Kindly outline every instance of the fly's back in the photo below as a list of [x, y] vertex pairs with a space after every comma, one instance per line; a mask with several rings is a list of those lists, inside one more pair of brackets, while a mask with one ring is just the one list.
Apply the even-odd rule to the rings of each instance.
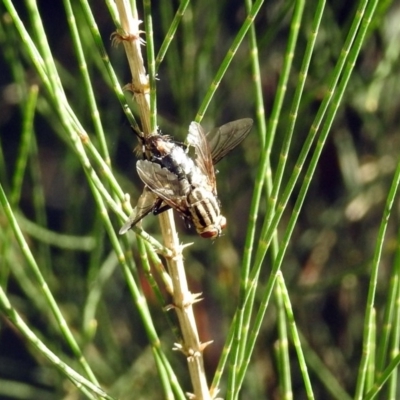
[[[247, 118], [231, 122], [213, 130], [206, 134], [199, 123], [191, 122], [187, 139], [188, 148], [184, 148], [172, 141], [169, 136], [164, 136], [157, 133], [148, 137], [138, 136], [141, 141], [145, 160], [137, 161], [137, 169], [139, 176], [147, 187], [141, 196], [133, 214], [120, 230], [121, 235], [138, 222], [151, 211], [156, 215], [171, 207], [177, 210], [189, 224], [193, 224], [200, 235], [205, 238], [214, 238], [220, 235], [226, 224], [226, 218], [221, 215], [217, 192], [214, 165], [241, 142], [247, 135], [252, 127], [253, 121]], [[193, 148], [195, 153], [194, 160], [190, 157], [188, 152], [189, 148]]]

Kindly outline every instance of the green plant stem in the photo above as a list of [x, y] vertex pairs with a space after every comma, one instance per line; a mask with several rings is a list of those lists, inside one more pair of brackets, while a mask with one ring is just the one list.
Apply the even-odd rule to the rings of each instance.
[[[395, 295], [396, 303], [395, 311], [393, 321], [393, 327], [391, 340], [390, 353], [390, 359], [394, 359], [399, 353], [400, 327], [400, 305], [397, 299], [400, 298], [399, 271], [400, 267], [399, 260], [400, 258], [398, 249], [397, 252], [394, 269], [397, 274], [397, 282]], [[397, 395], [398, 383], [398, 367], [395, 367], [390, 377], [387, 400], [395, 400]], [[378, 380], [381, 376], [381, 370], [379, 370], [379, 375], [377, 376]]]
[[[282, 73], [279, 81], [277, 93], [268, 129], [268, 136], [258, 172], [256, 187], [254, 191], [251, 208], [253, 216], [257, 215], [260, 201], [261, 191], [264, 181], [266, 172], [270, 171], [269, 164], [269, 156], [276, 129], [276, 122], [279, 116], [283, 101], [292, 64], [294, 49], [296, 44], [304, 6], [304, 1], [298, 1], [294, 7], [292, 27], [288, 42], [288, 47], [285, 56]], [[240, 305], [237, 332], [239, 342], [242, 335], [243, 337], [242, 345], [243, 347], [241, 353], [243, 354], [249, 328], [251, 312], [253, 305], [255, 293], [255, 285], [252, 289], [248, 284], [249, 280], [251, 250], [254, 242], [250, 240], [246, 242], [245, 257], [242, 270], [241, 279]], [[254, 231], [255, 227], [256, 218], [252, 218], [248, 230], [250, 232]], [[270, 238], [272, 240], [275, 234], [272, 232]], [[247, 305], [245, 299], [248, 295], [248, 300]], [[240, 386], [234, 388], [236, 392]], [[254, 236], [251, 233], [248, 237]], [[241, 362], [236, 365], [243, 365]], [[246, 316], [244, 320], [242, 316]]]
[[[287, 400], [291, 400], [293, 397], [292, 380], [290, 367], [289, 348], [289, 341], [286, 323], [286, 319], [285, 310], [287, 315], [287, 318], [292, 328], [292, 335], [295, 335], [295, 324], [293, 315], [283, 279], [282, 275], [278, 274], [278, 278], [275, 293], [275, 302], [277, 309], [278, 339], [275, 346], [280, 382], [280, 398]], [[308, 392], [308, 399], [312, 398]], [[298, 354], [300, 360], [301, 356]]]
[[[362, 44], [365, 32], [365, 23], [363, 29], [358, 32], [354, 45], [350, 52], [344, 52], [346, 63], [342, 79], [337, 91], [329, 92], [334, 94], [332, 103], [329, 108], [325, 123], [324, 125], [314, 153], [302, 185], [282, 243], [280, 247], [280, 251], [272, 269], [263, 297], [259, 311], [256, 317], [256, 321], [254, 326], [251, 330], [252, 334], [247, 346], [247, 355], [241, 369], [241, 379], [244, 379], [244, 372], [247, 367], [251, 353], [263, 319], [275, 281], [277, 272], [278, 272], [290, 237], [293, 230], [306, 194], [328, 134], [332, 123], [352, 72]], [[305, 159], [303, 154], [304, 150], [310, 148], [307, 142], [310, 137], [310, 134], [300, 156], [301, 162], [297, 162], [294, 173], [282, 197], [283, 201], [278, 204], [277, 211], [266, 234], [262, 236], [262, 240], [259, 250], [264, 249], [261, 253], [257, 253], [255, 261], [255, 266], [250, 275], [250, 282], [257, 278], [268, 246], [283, 210], [287, 202], [288, 194], [293, 188], [293, 179], [301, 170]], [[365, 3], [362, 3], [357, 13], [357, 22], [356, 27], [360, 24]], [[352, 37], [356, 34], [357, 30], [351, 29], [348, 40], [346, 42], [344, 48], [353, 43]], [[338, 76], [334, 74], [333, 81], [335, 85], [338, 80]], [[337, 66], [342, 64], [340, 59]], [[315, 130], [315, 123], [312, 130]]]
[[[118, 81], [118, 79], [113, 69], [105, 48], [95, 19], [91, 10], [91, 8], [87, 0], [80, 0], [83, 12], [91, 31], [94, 40], [98, 50], [102, 57], [103, 62], [111, 82], [112, 87], [116, 96], [119, 101], [124, 112], [131, 126], [137, 129], [139, 129], [138, 125], [127, 103], [122, 89]], [[107, 0], [106, 3], [109, 7], [110, 13], [114, 18], [114, 23], [118, 26], [119, 21], [116, 18], [115, 2], [113, 1]]]
[[363, 400], [370, 400], [376, 397], [387, 380], [393, 376], [393, 374], [398, 368], [400, 364], [400, 356], [398, 353], [391, 361], [380, 376], [380, 378], [375, 381], [374, 385], [369, 392], [365, 393], [364, 397], [363, 395]]
[[[6, 315], [26, 338], [53, 364], [69, 379], [76, 385], [78, 389], [82, 391], [85, 395], [91, 399], [103, 398], [109, 400], [113, 400], [113, 398], [105, 393], [96, 383], [94, 384], [83, 377], [66, 364], [43, 344], [37, 336], [36, 336], [11, 305], [1, 286], [0, 287], [0, 306]], [[93, 391], [93, 395], [89, 394]]]
[[[162, 44], [156, 58], [155, 65], [155, 71], [157, 72], [166, 54], [175, 35], [177, 29], [181, 21], [186, 9], [189, 4], [190, 0], [182, 0], [180, 3], [178, 8], [166, 34]], [[162, 8], [162, 12], [165, 10]]]
[[243, 24], [235, 38], [226, 55], [210, 86], [210, 88], [205, 95], [202, 103], [198, 111], [196, 116], [195, 121], [200, 123], [214, 95], [232, 60], [236, 52], [243, 40], [248, 30], [253, 23], [255, 18], [259, 12], [264, 0], [257, 0], [254, 4], [246, 18]]
[[65, 249], [74, 250], [85, 251], [87, 252], [92, 251], [95, 245], [95, 241], [93, 237], [87, 236], [76, 236], [61, 234], [47, 229], [29, 220], [21, 214], [16, 213], [16, 218], [23, 231], [24, 231], [37, 240], [50, 245]]
[[79, 361], [83, 369], [91, 381], [96, 385], [98, 385], [97, 379], [86, 360], [68, 326], [44, 278], [23, 235], [17, 222], [1, 185], [0, 186], [0, 201], [9, 223], [12, 229], [24, 256], [41, 289], [42, 293], [56, 320], [63, 335], [70, 347], [77, 360]]
[[365, 387], [366, 392], [370, 390], [373, 387], [375, 371], [376, 361], [376, 342], [377, 338], [376, 336], [377, 326], [376, 311], [374, 308], [372, 315], [372, 319], [371, 317], [372, 324], [370, 328], [371, 330], [370, 341], [368, 345], [370, 352], [371, 356], [368, 361], [366, 376]]
[[33, 123], [35, 112], [38, 93], [38, 86], [36, 84], [30, 88], [24, 111], [22, 133], [20, 144], [19, 154], [17, 158], [17, 164], [15, 168], [13, 176], [12, 191], [10, 197], [10, 202], [13, 206], [19, 203], [21, 192], [23, 179], [25, 174], [28, 161], [30, 146], [33, 130]]
[[84, 92], [87, 96], [89, 108], [96, 134], [100, 144], [100, 151], [105, 162], [109, 166], [111, 166], [111, 161], [100, 117], [100, 114], [96, 102], [94, 93], [89, 74], [88, 67], [85, 58], [84, 52], [79, 34], [79, 32], [74, 15], [70, 0], [64, 0], [64, 5], [75, 51], [78, 61], [80, 71], [82, 75], [84, 87], [85, 88]]
[[320, 358], [312, 349], [309, 344], [301, 333], [302, 332], [298, 332], [299, 339], [301, 342], [301, 347], [307, 363], [307, 368], [313, 371], [313, 372], [324, 384], [327, 391], [331, 394], [332, 398], [343, 400], [351, 400], [352, 398], [342, 387], [341, 383], [338, 380], [329, 369], [325, 366], [324, 362]]
[[153, 30], [153, 25], [151, 11], [151, 0], [144, 0], [144, 10], [146, 33], [146, 46], [147, 62], [149, 74], [150, 98], [150, 124], [151, 132], [155, 132], [157, 125], [157, 113], [156, 90], [156, 80], [155, 57], [154, 51]]
[[368, 295], [367, 305], [364, 328], [363, 355], [360, 366], [355, 399], [359, 399], [363, 398], [364, 383], [366, 378], [367, 368], [371, 350], [370, 344], [371, 336], [373, 331], [371, 327], [373, 326], [372, 321], [374, 313], [374, 306], [379, 267], [386, 230], [396, 194], [400, 183], [400, 164], [398, 164], [394, 178], [386, 201], [385, 208], [378, 234], [371, 272], [370, 285]]

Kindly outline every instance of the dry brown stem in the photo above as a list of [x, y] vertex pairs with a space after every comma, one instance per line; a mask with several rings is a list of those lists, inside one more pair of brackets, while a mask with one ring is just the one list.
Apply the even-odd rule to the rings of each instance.
[[[194, 393], [189, 397], [199, 399], [211, 399], [205, 375], [203, 357], [203, 350], [209, 343], [200, 343], [192, 305], [199, 300], [198, 295], [191, 293], [188, 288], [182, 253], [183, 247], [179, 242], [174, 222], [172, 209], [159, 215], [161, 229], [165, 246], [172, 251], [173, 256], [167, 260], [169, 273], [172, 281], [173, 291], [173, 304], [172, 308], [176, 311], [181, 329], [183, 342], [175, 345], [175, 349], [183, 352], [187, 359]], [[140, 36], [139, 26], [141, 22], [138, 18], [136, 9], [131, 12], [129, 2], [122, 0], [117, 0], [116, 4], [120, 17], [122, 31], [115, 34], [113, 39], [115, 43], [122, 42], [126, 52], [132, 75], [132, 81], [130, 87], [138, 104], [143, 131], [145, 136], [151, 134], [150, 120], [149, 81], [144, 65], [141, 53], [141, 48], [144, 43]]]

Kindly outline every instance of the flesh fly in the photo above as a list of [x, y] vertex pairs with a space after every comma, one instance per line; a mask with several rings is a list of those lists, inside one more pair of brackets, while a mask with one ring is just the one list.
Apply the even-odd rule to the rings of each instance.
[[[189, 225], [193, 224], [198, 234], [205, 238], [214, 238], [220, 235], [226, 224], [226, 218], [221, 214], [217, 191], [214, 165], [218, 162], [243, 141], [250, 131], [253, 123], [251, 119], [247, 118], [230, 122], [220, 127], [215, 128], [206, 134], [199, 123], [191, 122], [186, 142], [187, 148], [174, 142], [167, 136], [156, 134], [146, 138], [141, 138], [146, 159], [137, 161], [137, 173], [146, 186], [133, 213], [119, 231], [120, 234], [124, 234], [150, 212], [156, 215], [170, 208], [177, 210]], [[193, 160], [189, 155], [188, 149], [194, 148], [195, 155]]]

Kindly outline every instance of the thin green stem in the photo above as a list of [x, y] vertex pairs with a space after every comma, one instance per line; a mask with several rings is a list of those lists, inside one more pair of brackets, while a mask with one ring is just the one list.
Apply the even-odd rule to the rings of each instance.
[[[400, 364], [400, 355], [398, 354], [397, 354], [388, 365], [383, 372], [380, 377], [380, 378], [375, 381], [374, 385], [369, 392], [365, 393], [366, 394], [362, 397], [363, 399], [364, 400], [369, 400], [373, 399], [377, 396], [388, 379], [392, 377], [394, 373], [398, 368]], [[396, 378], [394, 379], [397, 379], [397, 375]]]
[[228, 362], [229, 358], [231, 354], [232, 344], [234, 339], [236, 323], [237, 313], [236, 313], [233, 318], [231, 325], [226, 338], [222, 352], [220, 356], [219, 361], [214, 377], [213, 381], [209, 390], [212, 391], [220, 387], [220, 382], [225, 368]]
[[97, 379], [86, 360], [69, 328], [67, 323], [64, 318], [39, 268], [26, 240], [22, 233], [1, 185], [0, 186], [0, 201], [8, 221], [12, 229], [23, 254], [41, 289], [42, 293], [56, 320], [63, 335], [70, 347], [77, 360], [78, 360], [89, 378], [94, 384], [98, 385]]
[[386, 302], [386, 307], [385, 307], [382, 325], [382, 331], [380, 335], [376, 353], [375, 368], [375, 374], [378, 378], [385, 365], [388, 358], [388, 352], [390, 344], [390, 340], [393, 328], [393, 323], [397, 309], [396, 305], [398, 292], [399, 278], [398, 263], [395, 262], [393, 268], [389, 286], [388, 295]]
[[[275, 230], [285, 209], [293, 189], [302, 170], [307, 157], [326, 111], [335, 93], [337, 84], [343, 68], [347, 60], [350, 49], [353, 42], [365, 8], [367, 0], [365, 0], [360, 6], [356, 14], [355, 20], [344, 45], [341, 54], [330, 79], [329, 87], [318, 111], [294, 168], [293, 172], [287, 185], [281, 197], [278, 202], [275, 213], [270, 223], [264, 222], [261, 237], [255, 258], [253, 269], [250, 276], [249, 285], [256, 287], [256, 280], [267, 250], [271, 241]], [[264, 166], [264, 156], [261, 161]]]
[[163, 366], [163, 361], [161, 357], [159, 357], [159, 354], [153, 350], [153, 354], [156, 365], [159, 372], [161, 383], [163, 387], [164, 398], [170, 400], [175, 400], [175, 397], [172, 389], [173, 389], [171, 384], [170, 377], [167, 372], [167, 371]]
[[400, 182], [400, 164], [398, 164], [392, 184], [386, 201], [384, 213], [380, 226], [377, 238], [374, 256], [372, 263], [370, 285], [368, 295], [363, 338], [363, 351], [359, 371], [355, 398], [358, 399], [365, 398], [363, 396], [364, 388], [369, 360], [371, 356], [371, 348], [370, 343], [373, 332], [373, 325], [371, 322], [374, 315], [374, 307], [376, 288], [378, 277], [380, 260], [381, 258], [383, 245], [389, 218], [391, 213], [394, 201]]
[[[268, 131], [268, 136], [258, 172], [256, 187], [254, 191], [252, 202], [252, 216], [257, 216], [261, 193], [265, 177], [265, 170], [270, 179], [269, 156], [277, 125], [275, 121], [278, 120], [282, 106], [292, 64], [294, 51], [296, 44], [304, 6], [304, 1], [298, 1], [295, 6], [288, 43], [288, 45], [283, 64], [283, 70], [279, 81], [277, 94], [269, 124]], [[253, 245], [253, 240], [250, 240], [246, 245], [244, 264], [241, 277], [240, 308], [238, 313], [247, 316], [243, 324], [237, 328], [244, 333], [238, 335], [246, 335], [249, 331], [250, 317], [255, 295], [255, 290], [248, 286], [250, 265], [251, 249]], [[250, 232], [254, 231], [256, 219], [252, 217], [248, 230]], [[242, 353], [243, 353], [246, 341], [242, 339]], [[243, 321], [239, 316], [238, 325]], [[275, 235], [272, 232], [270, 239], [272, 240]], [[247, 305], [245, 299], [248, 295]], [[236, 365], [243, 365], [241, 362]]]
[[22, 185], [28, 161], [31, 140], [33, 132], [33, 123], [35, 112], [38, 93], [38, 86], [36, 85], [31, 87], [28, 96], [24, 109], [23, 124], [20, 145], [19, 154], [17, 158], [17, 163], [14, 170], [12, 186], [12, 191], [10, 197], [10, 202], [13, 206], [18, 204], [21, 195]]
[[169, 362], [164, 358], [162, 358], [162, 350], [160, 346], [160, 342], [149, 311], [146, 300], [138, 287], [127, 262], [125, 256], [110, 220], [106, 209], [103, 203], [102, 199], [95, 186], [89, 179], [88, 181], [90, 186], [95, 200], [99, 209], [106, 230], [118, 260], [122, 267], [123, 273], [134, 302], [140, 315], [144, 325], [148, 339], [157, 355], [163, 360], [163, 363], [158, 365], [162, 365], [162, 371], [159, 373], [169, 373], [170, 382], [176, 382], [176, 377], [171, 374], [171, 369], [165, 364]]
[[235, 38], [226, 55], [224, 59], [211, 84], [209, 89], [205, 95], [202, 103], [198, 111], [195, 120], [200, 123], [214, 95], [232, 60], [244, 38], [248, 30], [253, 23], [255, 18], [260, 10], [264, 0], [257, 0], [254, 4]]
[[[99, 397], [109, 400], [113, 400], [113, 398], [105, 393], [97, 384], [93, 384], [67, 365], [63, 361], [44, 345], [44, 343], [36, 336], [11, 305], [1, 286], [0, 287], [0, 306], [3, 311], [29, 342], [33, 344], [41, 353], [45, 357], [52, 363], [69, 379], [75, 384], [78, 389], [82, 391], [85, 395], [94, 400]], [[90, 394], [91, 391], [93, 395]]]
[[[380, 261], [384, 239], [390, 214], [400, 181], [400, 165], [398, 165], [396, 170], [394, 179], [388, 195], [383, 216], [379, 230], [376, 245], [372, 266], [369, 290], [368, 294], [363, 339], [363, 349], [355, 395], [355, 399], [362, 399], [365, 388], [365, 382], [368, 364], [370, 356], [370, 346], [368, 346], [372, 332], [370, 328], [370, 323], [373, 318], [375, 297]], [[358, 46], [361, 47], [364, 38], [368, 31], [369, 26], [372, 20], [378, 1], [371, 1], [367, 7], [364, 20], [360, 29]]]
[[[251, 315], [251, 310], [247, 309], [239, 309], [232, 324], [234, 337], [234, 341], [233, 350], [231, 356], [231, 363], [230, 374], [228, 378], [228, 396], [235, 393], [235, 382], [239, 361], [243, 356], [242, 351], [247, 339], [248, 332], [243, 330], [243, 326], [248, 326]], [[260, 133], [261, 143], [264, 148], [266, 133], [265, 113], [262, 95], [262, 85], [259, 62], [259, 58], [257, 41], [255, 27], [252, 23], [249, 30], [250, 44], [250, 50], [252, 73], [256, 97], [257, 123]], [[250, 209], [250, 213], [248, 228], [246, 238], [246, 242], [241, 271], [241, 295], [242, 297], [246, 286], [242, 284], [247, 281], [250, 269], [250, 262], [251, 254], [254, 243], [256, 223], [260, 197], [254, 196], [252, 206]], [[251, 10], [252, 1], [246, 0], [246, 7], [247, 12]], [[228, 335], [228, 340], [225, 345], [229, 349], [232, 345], [230, 339], [230, 335]], [[217, 384], [215, 380], [213, 384]]]
[[[162, 60], [165, 64], [166, 62], [165, 71], [160, 77], [160, 81], [166, 79], [170, 83], [171, 97], [177, 99], [181, 99], [180, 92], [182, 84], [180, 78], [182, 75], [181, 65], [180, 61], [182, 57], [179, 53], [177, 40], [174, 40], [174, 36], [179, 25], [182, 21], [183, 16], [190, 1], [187, 0], [182, 2], [171, 24], [170, 23], [173, 13], [173, 4], [170, 2], [166, 2], [163, 7], [160, 8], [162, 29], [168, 31], [156, 59], [155, 69], [157, 74], [158, 73]], [[181, 9], [182, 4], [186, 2], [185, 9]], [[167, 49], [168, 51], [168, 57], [164, 60]]]
[[88, 289], [88, 294], [86, 299], [86, 303], [83, 308], [82, 327], [86, 340], [91, 340], [94, 335], [95, 335], [97, 326], [96, 316], [96, 312], [103, 293], [103, 288], [110, 278], [118, 265], [118, 260], [115, 252], [111, 252], [99, 268], [97, 264], [96, 274], [90, 280], [90, 286]]
[[371, 323], [371, 330], [370, 341], [368, 345], [370, 352], [371, 356], [369, 357], [366, 376], [365, 390], [366, 392], [372, 388], [374, 381], [375, 370], [376, 362], [376, 332], [377, 328], [376, 327], [377, 323], [376, 316], [376, 310], [374, 309], [372, 314]]
[[[22, 220], [27, 223], [23, 227], [29, 230], [31, 227], [34, 232], [33, 237], [37, 231], [35, 227], [40, 227], [39, 230], [44, 234], [43, 227], [48, 226], [48, 220], [46, 210], [46, 200], [45, 191], [42, 184], [43, 179], [41, 167], [40, 153], [38, 148], [37, 139], [34, 134], [31, 139], [30, 160], [30, 173], [32, 177], [33, 184], [32, 197], [35, 213], [35, 219], [36, 223], [33, 223], [24, 218], [21, 214], [18, 218], [18, 223]], [[39, 247], [38, 252], [40, 256], [38, 259], [43, 268], [43, 273], [47, 268], [47, 271], [51, 271], [52, 267], [50, 246], [40, 236], [39, 238]], [[48, 239], [50, 237], [45, 235]]]
[[[119, 101], [124, 112], [131, 126], [137, 129], [139, 129], [138, 125], [126, 101], [125, 96], [110, 62], [108, 55], [105, 48], [96, 22], [89, 4], [87, 0], [80, 0], [83, 12], [88, 24], [98, 51], [102, 59], [111, 82], [112, 87], [116, 96]], [[110, 14], [114, 17], [114, 22], [116, 22], [115, 2], [106, 1], [107, 5], [109, 5]]]
[[84, 88], [85, 88], [84, 92], [87, 97], [89, 108], [96, 134], [100, 144], [100, 151], [105, 162], [109, 166], [111, 166], [111, 162], [101, 120], [89, 74], [88, 67], [85, 58], [85, 56], [80, 37], [74, 14], [70, 0], [64, 0], [64, 5], [66, 12], [68, 22], [75, 51], [78, 61], [80, 71], [82, 75]]
[[151, 11], [151, 0], [144, 0], [144, 9], [146, 36], [146, 45], [147, 63], [149, 75], [150, 91], [150, 120], [151, 132], [155, 132], [157, 125], [157, 113], [156, 90], [156, 78], [155, 59], [154, 48], [153, 25]]
[[299, 340], [301, 341], [301, 348], [305, 358], [307, 364], [307, 368], [313, 371], [313, 372], [319, 379], [324, 385], [327, 391], [331, 394], [332, 398], [336, 399], [345, 400], [350, 400], [353, 398], [346, 392], [345, 392], [341, 384], [338, 380], [329, 369], [325, 365], [323, 361], [319, 356], [310, 346], [307, 342], [303, 335], [298, 331]]
[[[310, 183], [335, 115], [346, 88], [360, 50], [365, 31], [361, 30], [357, 35], [354, 46], [350, 53], [344, 70], [342, 79], [338, 88], [334, 95], [332, 103], [329, 107], [327, 117], [311, 161], [303, 182], [282, 243], [280, 247], [280, 251], [272, 269], [263, 297], [260, 308], [257, 314], [255, 325], [251, 330], [252, 334], [247, 347], [247, 357], [242, 366], [242, 379], [252, 353], [259, 330], [275, 283], [276, 275], [279, 270], [288, 244]], [[296, 181], [305, 159], [300, 154], [301, 164], [297, 163], [295, 169], [294, 173], [282, 197], [284, 200], [278, 204], [277, 211], [266, 234], [262, 238], [261, 247], [263, 247], [262, 258], [259, 258], [260, 253], [256, 256], [255, 265], [250, 276], [250, 281], [255, 283], [258, 276], [267, 247], [276, 228], [278, 222], [288, 198], [288, 193], [293, 190], [293, 183], [292, 178], [296, 175]], [[357, 33], [351, 30], [350, 38]], [[338, 77], [334, 74], [334, 82], [337, 83]], [[302, 151], [306, 148], [308, 153], [309, 144], [305, 145]], [[358, 24], [363, 12], [358, 14]], [[313, 128], [308, 138], [313, 137]], [[362, 4], [360, 6], [363, 11]], [[349, 43], [353, 43], [352, 39]]]
[[23, 231], [39, 241], [59, 248], [72, 250], [87, 251], [87, 252], [92, 251], [95, 245], [95, 241], [93, 237], [89, 236], [75, 236], [57, 233], [58, 232], [51, 231], [29, 220], [21, 214], [15, 213], [17, 220]]
[[[156, 58], [155, 65], [155, 71], [157, 72], [166, 54], [170, 47], [170, 45], [174, 38], [177, 29], [182, 19], [186, 9], [190, 2], [189, 0], [182, 0], [180, 3], [178, 8], [166, 34], [162, 44]], [[166, 8], [162, 7], [161, 12], [165, 11]]]
[[[390, 348], [390, 359], [394, 359], [399, 353], [400, 329], [400, 287], [399, 282], [400, 270], [400, 253], [398, 249], [397, 251], [394, 270], [396, 271], [397, 278], [396, 295], [395, 300], [396, 298], [395, 313], [394, 311], [393, 325]], [[393, 372], [390, 377], [387, 400], [395, 400], [397, 396], [398, 382], [398, 369], [399, 368], [395, 367]], [[381, 376], [381, 371], [379, 371], [379, 376], [377, 376], [378, 380]]]
[[295, 328], [294, 317], [291, 309], [290, 300], [288, 297], [282, 275], [278, 275], [278, 285], [276, 285], [275, 296], [275, 301], [277, 308], [278, 332], [278, 340], [275, 346], [276, 353], [278, 359], [280, 383], [280, 398], [287, 400], [291, 400], [293, 397], [293, 391], [291, 382], [292, 380], [290, 368], [289, 347], [289, 341], [287, 333], [285, 310], [290, 324], [291, 324], [292, 332]]

